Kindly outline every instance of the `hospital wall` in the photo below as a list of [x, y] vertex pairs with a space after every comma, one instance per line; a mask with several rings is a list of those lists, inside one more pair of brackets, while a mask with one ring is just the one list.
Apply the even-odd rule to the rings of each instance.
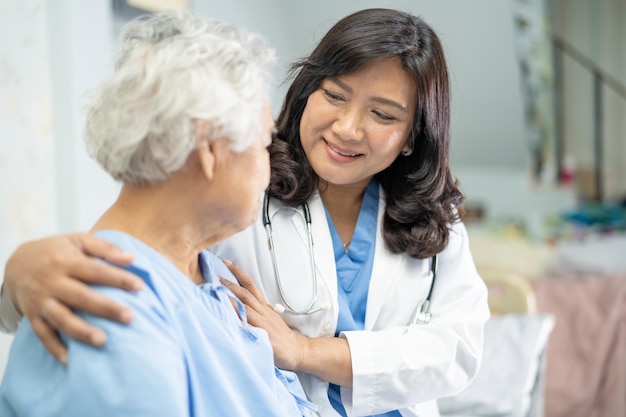
[[[10, 254], [20, 242], [56, 233], [87, 230], [116, 197], [119, 186], [107, 177], [85, 153], [81, 138], [83, 120], [83, 93], [112, 69], [112, 58], [117, 45], [118, 22], [112, 12], [110, 0], [0, 0], [0, 186], [0, 264], [4, 265]], [[508, 172], [510, 178], [520, 178], [526, 169], [518, 70], [513, 51], [512, 26], [508, 2], [497, 0], [441, 0], [351, 1], [233, 0], [227, 1], [191, 0], [192, 9], [264, 34], [277, 49], [279, 58], [273, 107], [276, 114], [287, 85], [282, 83], [289, 63], [307, 53], [329, 27], [341, 17], [358, 9], [377, 6], [398, 8], [419, 14], [435, 28], [441, 36], [449, 61], [452, 89], [452, 164], [471, 178], [475, 174], [475, 167], [481, 167], [489, 177], [492, 169]], [[0, 334], [0, 375], [4, 370], [11, 338]]]

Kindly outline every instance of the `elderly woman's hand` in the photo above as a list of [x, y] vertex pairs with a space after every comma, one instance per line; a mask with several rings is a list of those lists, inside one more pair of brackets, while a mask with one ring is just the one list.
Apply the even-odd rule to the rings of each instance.
[[247, 274], [237, 265], [225, 259], [224, 262], [237, 279], [240, 285], [224, 279], [220, 281], [233, 292], [245, 306], [248, 323], [256, 327], [263, 328], [268, 334], [274, 353], [275, 364], [279, 368], [296, 372], [300, 370], [300, 366], [308, 342], [308, 338], [289, 328], [282, 318], [266, 301], [258, 288]]
[[102, 346], [105, 342], [105, 334], [99, 329], [90, 326], [72, 312], [71, 309], [79, 309], [90, 314], [125, 323], [132, 319], [132, 311], [91, 290], [87, 284], [96, 284], [115, 287], [132, 291], [139, 290], [143, 285], [142, 280], [133, 274], [120, 268], [101, 262], [98, 258], [120, 265], [132, 263], [132, 256], [125, 253], [115, 246], [88, 234], [74, 234], [44, 239], [27, 243], [19, 247], [6, 264], [4, 283], [18, 311], [28, 318], [34, 331], [51, 354], [63, 363], [67, 363], [67, 351], [56, 331], [64, 333], [70, 337], [95, 346]]

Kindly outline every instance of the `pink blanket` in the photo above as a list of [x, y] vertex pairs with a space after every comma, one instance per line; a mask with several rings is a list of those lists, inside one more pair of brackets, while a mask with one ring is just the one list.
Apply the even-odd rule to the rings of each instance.
[[545, 417], [626, 417], [626, 276], [595, 277], [551, 276], [534, 282], [539, 311], [553, 313], [556, 318], [556, 324], [549, 341], [546, 374]]

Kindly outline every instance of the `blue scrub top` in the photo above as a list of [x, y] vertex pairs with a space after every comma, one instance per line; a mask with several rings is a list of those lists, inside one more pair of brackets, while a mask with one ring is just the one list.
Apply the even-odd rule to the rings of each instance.
[[96, 234], [135, 255], [135, 260], [129, 270], [144, 279], [146, 285], [140, 292], [132, 293], [113, 288], [93, 287], [100, 293], [133, 309], [135, 319], [127, 326], [78, 312], [87, 322], [104, 330], [107, 335], [107, 345], [99, 349], [65, 338], [69, 351], [69, 364], [64, 366], [49, 354], [35, 335], [28, 321], [24, 320], [15, 337], [0, 390], [0, 415], [4, 417], [49, 416], [77, 417], [81, 416], [195, 416], [309, 416], [313, 405], [309, 403], [295, 374], [275, 369], [271, 344], [266, 331], [246, 325], [244, 306], [237, 300], [239, 314], [234, 310], [230, 300], [235, 296], [220, 283], [217, 275], [233, 280], [232, 274], [220, 260], [209, 252], [203, 252], [198, 259], [205, 281], [203, 285], [196, 285], [163, 256], [145, 244], [122, 232], [107, 231]]
[[[339, 313], [336, 333], [336, 337], [343, 331], [364, 330], [365, 315], [369, 286], [374, 260], [379, 198], [379, 184], [373, 180], [366, 189], [353, 237], [347, 251], [346, 251], [328, 212], [326, 214], [332, 239], [337, 272]], [[346, 413], [340, 397], [340, 387], [330, 383], [328, 393], [329, 399], [334, 409], [341, 415], [345, 417]], [[387, 413], [374, 415], [392, 417], [401, 416], [398, 411], [392, 411]]]

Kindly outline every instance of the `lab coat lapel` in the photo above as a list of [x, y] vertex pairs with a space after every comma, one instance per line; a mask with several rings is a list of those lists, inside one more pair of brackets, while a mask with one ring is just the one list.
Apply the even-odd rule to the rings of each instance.
[[369, 287], [365, 321], [364, 326], [366, 330], [372, 330], [380, 313], [382, 307], [399, 275], [398, 271], [401, 266], [403, 255], [399, 254], [394, 254], [387, 250], [382, 234], [382, 227], [386, 196], [381, 186], [379, 192], [378, 222], [377, 222], [375, 255]]

